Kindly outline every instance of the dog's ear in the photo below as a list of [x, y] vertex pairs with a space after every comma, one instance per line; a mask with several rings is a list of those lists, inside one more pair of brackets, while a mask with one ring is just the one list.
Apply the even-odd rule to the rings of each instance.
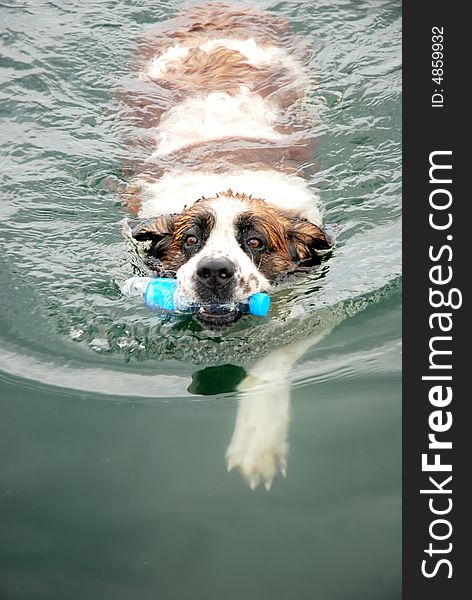
[[131, 236], [138, 241], [151, 241], [147, 252], [157, 258], [170, 246], [174, 229], [175, 215], [163, 215], [155, 218], [144, 220], [129, 220], [128, 224], [131, 229]]
[[306, 219], [295, 219], [292, 223], [288, 233], [288, 237], [290, 242], [292, 253], [295, 259], [300, 262], [310, 261], [317, 258], [317, 251], [324, 251], [329, 249], [334, 245], [334, 241], [320, 228]]
[[138, 241], [148, 241], [150, 240], [157, 243], [161, 240], [172, 235], [174, 226], [175, 217], [172, 215], [163, 215], [156, 218], [141, 220], [128, 219], [128, 224], [131, 230], [132, 237]]

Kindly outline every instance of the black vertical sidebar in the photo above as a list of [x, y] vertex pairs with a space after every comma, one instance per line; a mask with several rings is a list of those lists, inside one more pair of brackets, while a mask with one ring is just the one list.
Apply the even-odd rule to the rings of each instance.
[[[472, 507], [472, 492], [466, 489], [472, 470], [472, 420], [469, 415], [472, 396], [466, 373], [472, 377], [470, 305], [467, 280], [472, 274], [472, 193], [466, 179], [472, 178], [471, 125], [472, 107], [470, 102], [472, 25], [465, 13], [466, 3], [431, 0], [427, 2], [403, 2], [403, 336], [403, 600], [461, 600], [472, 593], [468, 578], [472, 578], [472, 543], [469, 511]], [[450, 465], [451, 470], [423, 471], [422, 454], [427, 454], [426, 464], [439, 460], [442, 469]], [[436, 442], [445, 442], [440, 448], [429, 448], [431, 434]], [[447, 403], [448, 387], [453, 399]]]

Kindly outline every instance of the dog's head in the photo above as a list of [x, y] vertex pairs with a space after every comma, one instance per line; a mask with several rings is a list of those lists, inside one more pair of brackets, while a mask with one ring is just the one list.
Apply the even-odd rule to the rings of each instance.
[[[150, 267], [160, 265], [157, 270], [175, 272], [182, 294], [200, 304], [208, 306], [243, 301], [256, 292], [265, 290], [282, 275], [295, 270], [301, 266], [312, 266], [321, 262], [316, 252], [330, 248], [331, 243], [323, 231], [317, 226], [293, 213], [281, 210], [262, 200], [229, 191], [210, 199], [202, 198], [179, 214], [160, 216], [156, 218], [131, 223], [133, 237], [139, 241], [149, 241], [148, 253]], [[220, 323], [229, 322], [237, 317], [233, 311], [226, 314], [214, 313], [210, 308], [199, 312], [200, 319], [209, 323], [216, 322]]]

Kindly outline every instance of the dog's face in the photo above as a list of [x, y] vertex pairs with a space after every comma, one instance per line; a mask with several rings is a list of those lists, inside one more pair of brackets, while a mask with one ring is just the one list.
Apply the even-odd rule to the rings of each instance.
[[158, 271], [173, 271], [178, 279], [180, 289], [185, 296], [205, 307], [198, 312], [200, 319], [210, 324], [225, 324], [238, 318], [235, 311], [213, 311], [212, 305], [237, 303], [245, 300], [254, 293], [268, 289], [275, 280], [285, 273], [296, 270], [300, 265], [312, 265], [320, 263], [316, 252], [329, 248], [331, 244], [324, 232], [315, 225], [288, 212], [276, 208], [264, 201], [229, 191], [210, 199], [203, 198], [179, 214], [162, 216], [132, 224], [132, 236], [139, 241], [150, 241], [148, 264]]

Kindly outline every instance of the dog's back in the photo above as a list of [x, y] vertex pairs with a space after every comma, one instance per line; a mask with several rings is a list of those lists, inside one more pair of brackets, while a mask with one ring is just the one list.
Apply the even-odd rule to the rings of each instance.
[[126, 95], [133, 122], [140, 130], [135, 139], [134, 153], [141, 176], [153, 179], [182, 164], [187, 172], [194, 170], [216, 173], [249, 167], [253, 169], [272, 168], [285, 172], [296, 172], [313, 154], [313, 143], [307, 125], [300, 116], [299, 105], [307, 84], [303, 71], [304, 46], [292, 33], [286, 20], [252, 8], [245, 9], [214, 3], [193, 8], [151, 32], [141, 44], [134, 66], [139, 78], [137, 88]]

